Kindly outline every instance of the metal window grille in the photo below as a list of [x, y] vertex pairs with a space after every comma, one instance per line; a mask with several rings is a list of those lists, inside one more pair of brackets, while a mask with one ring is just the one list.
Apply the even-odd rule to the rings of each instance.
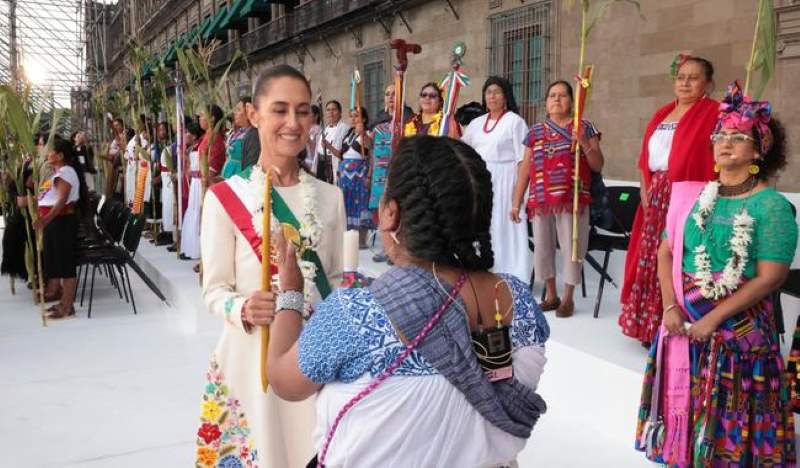
[[364, 52], [358, 55], [357, 60], [358, 66], [362, 79], [362, 105], [367, 109], [370, 119], [374, 119], [383, 108], [383, 104], [384, 88], [386, 84], [387, 56], [387, 52], [385, 47], [379, 47]]
[[555, 67], [555, 13], [551, 0], [543, 0], [530, 5], [494, 15], [489, 17], [490, 29], [488, 49], [490, 74], [502, 76], [510, 81], [522, 117], [530, 124], [543, 119], [546, 86], [552, 80]]

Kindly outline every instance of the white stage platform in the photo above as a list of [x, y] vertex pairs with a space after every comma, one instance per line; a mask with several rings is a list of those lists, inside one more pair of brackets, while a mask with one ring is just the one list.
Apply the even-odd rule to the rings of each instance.
[[[166, 295], [168, 304], [161, 303], [135, 276], [132, 280], [140, 315], [134, 316], [129, 305], [120, 300], [105, 278], [97, 281], [93, 319], [86, 319], [86, 306], [78, 308], [78, 318], [41, 327], [28, 291], [18, 283], [18, 295], [11, 296], [6, 283], [0, 283], [0, 359], [6, 377], [0, 382], [0, 434], [0, 450], [5, 454], [3, 466], [91, 467], [192, 466], [203, 376], [221, 328], [221, 321], [207, 312], [202, 301], [198, 277], [191, 269], [196, 262], [178, 260], [174, 254], [143, 240], [136, 259]], [[623, 467], [652, 466], [633, 448], [633, 436], [646, 351], [636, 341], [623, 336], [616, 322], [619, 313], [618, 290], [607, 284], [598, 320], [591, 317], [599, 275], [587, 268], [587, 298], [578, 298], [576, 315], [566, 320], [547, 314], [551, 329], [547, 366], [539, 389], [549, 406], [519, 458], [520, 467]], [[785, 321], [791, 333], [800, 310], [800, 301], [784, 298]], [[372, 252], [360, 252], [364, 272], [376, 276], [388, 266], [371, 262]], [[620, 284], [624, 252], [612, 254], [610, 275]], [[787, 334], [786, 349], [792, 339]]]

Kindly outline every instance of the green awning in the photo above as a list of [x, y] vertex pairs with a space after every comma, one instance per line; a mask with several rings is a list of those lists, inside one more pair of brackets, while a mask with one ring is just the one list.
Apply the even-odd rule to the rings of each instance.
[[239, 13], [241, 19], [243, 17], [254, 16], [264, 16], [269, 12], [270, 8], [270, 2], [267, 0], [244, 0], [244, 4]]
[[174, 41], [170, 41], [169, 47], [167, 47], [167, 48], [161, 58], [161, 59], [164, 63], [168, 63], [169, 61], [169, 57], [175, 54], [176, 42], [176, 41], [172, 40]]
[[205, 35], [207, 30], [208, 30], [214, 19], [214, 17], [210, 16], [204, 19], [202, 23], [198, 26], [197, 31], [196, 38], [195, 36], [194, 42], [203, 41], [205, 40]]
[[184, 43], [186, 39], [186, 34], [182, 34], [178, 39], [174, 41], [173, 45], [168, 53], [165, 57], [165, 63], [170, 64], [174, 63], [177, 59], [177, 51], [183, 48]]
[[233, 29], [232, 24], [240, 19], [240, 12], [247, 2], [247, 0], [235, 0], [228, 10], [228, 12], [225, 16], [221, 21], [219, 25], [219, 29]]
[[216, 36], [221, 37], [227, 34], [225, 30], [219, 26], [228, 13], [228, 6], [224, 5], [217, 13], [212, 19], [208, 27], [204, 32], [202, 37], [205, 42]]

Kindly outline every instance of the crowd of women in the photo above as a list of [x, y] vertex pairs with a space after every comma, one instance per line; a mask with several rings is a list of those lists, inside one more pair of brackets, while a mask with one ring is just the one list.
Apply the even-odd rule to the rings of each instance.
[[[283, 64], [260, 73], [251, 97], [237, 103], [231, 132], [223, 132], [223, 113], [213, 106], [186, 125], [187, 159], [180, 162], [165, 123], [151, 136], [143, 119], [131, 136], [119, 120], [106, 160], [121, 169], [125, 201], [136, 203], [138, 173], [148, 162], [136, 154], [147, 147], [157, 162], [150, 184], [161, 184], [161, 212], [150, 207], [165, 234], [182, 224], [179, 248], [185, 259], [201, 258], [204, 302], [225, 324], [206, 375], [196, 457], [198, 466], [305, 466], [389, 466], [516, 466], [516, 458], [547, 405], [535, 391], [545, 363], [544, 346], [550, 332], [543, 311], [567, 318], [575, 313], [574, 289], [579, 282], [590, 233], [591, 183], [603, 168], [602, 132], [588, 119], [573, 127], [573, 88], [567, 81], [553, 81], [544, 94], [547, 118], [529, 127], [521, 116], [510, 83], [494, 76], [484, 82], [479, 115], [464, 110], [441, 138], [443, 92], [436, 83], [425, 84], [419, 92], [417, 113], [396, 104], [394, 84], [385, 89], [385, 109], [371, 122], [365, 108], [346, 110], [334, 99], [321, 108], [312, 104], [307, 78]], [[771, 296], [787, 276], [799, 236], [792, 205], [769, 184], [786, 165], [786, 137], [768, 102], [752, 100], [733, 82], [720, 102], [712, 99], [714, 66], [704, 58], [680, 55], [672, 66], [675, 99], [656, 111], [646, 129], [639, 159], [641, 199], [627, 254], [619, 320], [623, 332], [649, 348], [635, 444], [650, 460], [677, 466], [795, 466], [793, 400], [798, 400], [797, 382], [785, 372]], [[43, 187], [39, 206], [54, 206], [36, 225], [60, 233], [72, 229], [69, 206], [79, 200], [80, 173], [69, 169], [75, 150], [58, 142], [51, 151], [52, 187]], [[367, 288], [342, 289], [342, 240], [345, 230], [359, 230], [362, 249], [371, 230], [378, 234], [391, 267]], [[261, 289], [263, 225], [273, 226], [271, 256], [276, 277], [273, 289]], [[393, 150], [392, 119], [396, 108], [402, 108], [403, 138]], [[532, 270], [546, 291], [540, 305], [531, 293]], [[50, 277], [74, 279], [73, 271], [60, 270], [52, 259]], [[64, 280], [61, 294], [68, 302], [74, 295], [74, 282]], [[272, 186], [272, 208], [263, 205], [267, 175]], [[555, 277], [558, 251], [564, 283], [560, 295]], [[115, 170], [106, 182], [107, 197], [115, 195]], [[575, 160], [578, 164], [578, 210], [574, 211]], [[208, 154], [209, 171], [200, 172], [200, 153]]]
[[[210, 464], [226, 459], [269, 466], [300, 466], [316, 452], [315, 463], [331, 466], [512, 466], [545, 405], [535, 391], [544, 363], [544, 345], [549, 333], [543, 310], [566, 318], [574, 312], [573, 292], [582, 273], [567, 247], [573, 238], [574, 143], [579, 142], [578, 257], [584, 256], [588, 244], [591, 177], [604, 167], [600, 130], [588, 120], [573, 130], [572, 87], [565, 80], [552, 83], [546, 91], [547, 119], [529, 128], [519, 114], [510, 84], [493, 76], [483, 86], [482, 116], [450, 126], [450, 137], [434, 137], [442, 124], [442, 92], [434, 82], [424, 85], [419, 94], [419, 110], [403, 119], [404, 138], [392, 154], [390, 125], [396, 90], [386, 87], [386, 115], [371, 126], [364, 109], [350, 111], [350, 126], [343, 125], [338, 101], [327, 102], [325, 127], [316, 128], [307, 82], [294, 70], [281, 66], [263, 74], [253, 93], [262, 152], [254, 169], [211, 188], [203, 223], [204, 267], [204, 293], [209, 307], [227, 322], [209, 367], [197, 459]], [[732, 84], [721, 103], [710, 98], [714, 67], [705, 58], [680, 56], [674, 65], [675, 100], [657, 112], [646, 130], [640, 160], [642, 201], [629, 249], [619, 325], [650, 348], [635, 443], [653, 461], [680, 466], [794, 466], [795, 448], [791, 403], [797, 384], [785, 371], [770, 294], [780, 286], [794, 257], [798, 230], [790, 203], [767, 184], [787, 164], [784, 133], [767, 102], [753, 102]], [[257, 224], [263, 215], [259, 189], [267, 167], [276, 167], [275, 191], [299, 222], [300, 241], [287, 243], [279, 233], [275, 252], [279, 281], [274, 293], [258, 290]], [[340, 236], [345, 229], [377, 229], [392, 267], [365, 289], [331, 289], [341, 281]], [[531, 262], [546, 291], [541, 306], [530, 297]], [[259, 357], [257, 327], [271, 328], [267, 355]], [[561, 251], [564, 286], [559, 296], [555, 278], [556, 250]], [[343, 196], [332, 196], [321, 179], [338, 184]], [[528, 246], [527, 219], [532, 225], [533, 255]], [[217, 417], [235, 410], [239, 420]]]

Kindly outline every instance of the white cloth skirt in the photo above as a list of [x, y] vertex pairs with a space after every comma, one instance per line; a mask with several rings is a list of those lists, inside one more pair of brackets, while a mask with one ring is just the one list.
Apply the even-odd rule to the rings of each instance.
[[[486, 420], [444, 376], [436, 374], [427, 376], [391, 376], [350, 410], [343, 418], [329, 447], [326, 462], [327, 468], [368, 467], [416, 468], [423, 467], [495, 468], [516, 465], [516, 458], [528, 440], [509, 435]], [[317, 395], [317, 423], [313, 436], [315, 447], [321, 449], [329, 429], [341, 408], [370, 383], [372, 378], [367, 374], [353, 382], [326, 384]], [[536, 388], [546, 362], [544, 347], [529, 346], [514, 351], [513, 365], [515, 377], [523, 384], [531, 388]]]
[[166, 232], [171, 232], [175, 230], [174, 206], [175, 196], [173, 182], [168, 172], [162, 172], [161, 179], [162, 183], [161, 188], [162, 218], [162, 230]]
[[200, 236], [202, 187], [200, 178], [191, 178], [187, 209], [183, 220], [181, 236], [181, 253], [190, 258], [195, 259], [200, 258]]
[[518, 166], [515, 161], [507, 162], [487, 162], [487, 167], [491, 174], [493, 190], [493, 200], [492, 217], [490, 231], [494, 256], [494, 263], [493, 272], [511, 274], [527, 284], [530, 280], [533, 265], [532, 254], [528, 244], [527, 219], [524, 206], [520, 213], [522, 220], [519, 224], [515, 224], [510, 218], [513, 192]]
[[132, 204], [135, 196], [137, 166], [135, 161], [126, 161], [125, 178], [125, 203], [128, 205]]

